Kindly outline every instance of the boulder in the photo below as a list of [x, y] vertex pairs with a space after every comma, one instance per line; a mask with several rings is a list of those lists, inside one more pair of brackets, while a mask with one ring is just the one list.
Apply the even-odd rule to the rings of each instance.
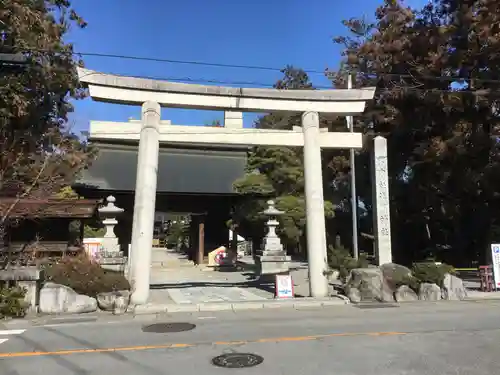
[[421, 285], [420, 283], [419, 294], [419, 300], [426, 301], [437, 301], [441, 299], [441, 290], [439, 286], [435, 284], [431, 283], [422, 283]]
[[96, 299], [88, 296], [78, 294], [72, 289], [64, 285], [48, 282], [43, 287], [40, 292], [39, 309], [41, 313], [50, 314], [73, 313], [85, 313], [97, 311], [97, 303]]
[[412, 271], [408, 268], [404, 266], [398, 264], [392, 263], [387, 263], [380, 266], [380, 268], [387, 283], [391, 289], [395, 291], [400, 285], [405, 284], [401, 282], [409, 279], [412, 277]]
[[335, 269], [332, 269], [327, 272], [328, 281], [331, 283], [336, 281], [340, 279], [340, 273], [339, 271]]
[[412, 302], [417, 301], [419, 300], [418, 296], [415, 291], [412, 290], [409, 286], [403, 285], [396, 290], [395, 294], [395, 298], [397, 302]]
[[347, 287], [346, 285], [345, 294], [346, 292], [346, 296], [350, 301], [352, 303], [358, 303], [362, 302], [361, 294], [359, 289], [355, 287]]
[[361, 268], [357, 269], [353, 269], [348, 276], [345, 289], [347, 297], [354, 303], [373, 301], [386, 302], [394, 302], [394, 293], [386, 282], [383, 276], [382, 270], [378, 268]]
[[98, 293], [97, 298], [98, 305], [101, 310], [108, 311], [112, 311], [116, 315], [122, 314], [126, 312], [130, 302], [130, 291], [127, 290], [119, 291], [104, 293]]
[[443, 284], [442, 292], [443, 299], [448, 300], [464, 300], [467, 296], [467, 290], [464, 285], [463, 280], [455, 276], [448, 273], [445, 276]]

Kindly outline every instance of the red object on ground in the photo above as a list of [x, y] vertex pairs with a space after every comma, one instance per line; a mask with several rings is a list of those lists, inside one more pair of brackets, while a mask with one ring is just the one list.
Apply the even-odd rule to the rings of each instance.
[[493, 267], [491, 266], [479, 266], [480, 285], [481, 291], [486, 292], [492, 292], [494, 288], [493, 273]]

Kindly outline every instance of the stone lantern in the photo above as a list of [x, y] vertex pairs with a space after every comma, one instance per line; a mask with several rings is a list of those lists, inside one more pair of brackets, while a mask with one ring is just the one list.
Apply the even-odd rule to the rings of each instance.
[[126, 263], [126, 259], [123, 255], [117, 238], [114, 232], [114, 227], [118, 224], [117, 217], [125, 211], [121, 208], [115, 206], [116, 199], [112, 196], [106, 197], [107, 204], [99, 208], [98, 211], [99, 215], [102, 220], [102, 224], [105, 226], [106, 232], [101, 241], [102, 245], [102, 248], [98, 255], [98, 259], [102, 266], [109, 269], [121, 270]]
[[99, 215], [102, 219], [102, 224], [106, 227], [106, 232], [103, 238], [111, 238], [116, 239], [116, 236], [114, 232], [114, 228], [118, 223], [116, 217], [125, 211], [121, 208], [115, 206], [116, 198], [110, 195], [106, 198], [107, 204], [103, 206], [98, 209]]
[[289, 272], [289, 263], [291, 259], [284, 250], [279, 237], [276, 232], [276, 230], [279, 225], [277, 218], [285, 213], [285, 212], [278, 210], [275, 206], [275, 202], [269, 199], [268, 204], [268, 208], [261, 213], [268, 217], [266, 224], [267, 228], [267, 233], [263, 240], [260, 251], [257, 252], [256, 259], [257, 272], [261, 277], [269, 275], [284, 274]]

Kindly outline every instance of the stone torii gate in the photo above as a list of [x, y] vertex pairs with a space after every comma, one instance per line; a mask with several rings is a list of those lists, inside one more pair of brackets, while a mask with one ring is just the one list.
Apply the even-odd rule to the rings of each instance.
[[[90, 132], [91, 138], [106, 140], [126, 140], [139, 142], [139, 146], [131, 248], [131, 259], [132, 303], [138, 305], [147, 303], [149, 295], [150, 270], [157, 178], [159, 142], [178, 143], [227, 144], [232, 145], [297, 146], [304, 147], [304, 163], [308, 256], [311, 297], [324, 297], [328, 295], [327, 264], [327, 253], [321, 159], [321, 148], [363, 148], [362, 133], [342, 132], [323, 132], [319, 127], [319, 112], [343, 115], [354, 115], [364, 112], [366, 101], [373, 99], [375, 88], [344, 90], [284, 90], [253, 88], [237, 88], [178, 83], [100, 73], [95, 71], [78, 68], [79, 80], [88, 86], [91, 98], [97, 101], [133, 105], [142, 105], [142, 123], [120, 123], [92, 122]], [[391, 262], [390, 223], [388, 205], [386, 140], [377, 136], [374, 149], [375, 183], [375, 204], [376, 252], [378, 263]], [[225, 123], [223, 128], [212, 127], [174, 126], [161, 124], [161, 107], [225, 110]], [[242, 114], [244, 112], [302, 112], [302, 128], [281, 130], [243, 129]]]

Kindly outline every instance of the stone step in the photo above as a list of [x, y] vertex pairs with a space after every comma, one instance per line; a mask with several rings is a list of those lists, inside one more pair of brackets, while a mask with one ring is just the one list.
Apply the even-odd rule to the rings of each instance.
[[176, 259], [183, 260], [187, 258], [187, 255], [172, 251], [160, 248], [153, 248], [152, 253], [152, 257], [154, 258], [169, 259]]
[[153, 248], [151, 256], [151, 268], [158, 269], [174, 269], [194, 267], [195, 266], [193, 261], [187, 259], [187, 256], [174, 250], [163, 248]]
[[185, 267], [190, 267], [194, 266], [194, 262], [187, 263], [167, 262], [151, 262], [152, 266], [157, 267], [172, 267], [176, 268]]

